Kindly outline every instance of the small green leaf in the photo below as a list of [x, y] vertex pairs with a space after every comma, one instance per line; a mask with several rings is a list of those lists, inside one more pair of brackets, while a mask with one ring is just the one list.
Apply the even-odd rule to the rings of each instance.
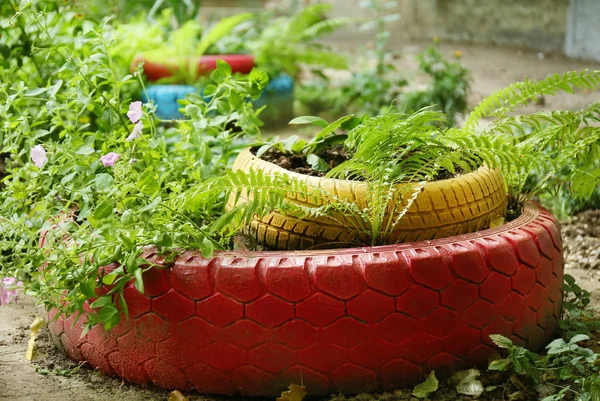
[[326, 120], [320, 117], [312, 116], [301, 116], [295, 118], [288, 123], [291, 125], [310, 124], [318, 126], [322, 128], [324, 128], [328, 126], [329, 125]]
[[151, 196], [158, 192], [160, 189], [160, 185], [157, 179], [152, 166], [148, 166], [141, 175], [140, 179], [138, 181], [137, 186], [143, 194]]
[[256, 157], [260, 158], [260, 157], [274, 145], [270, 144], [265, 144], [260, 147], [256, 153]]
[[259, 69], [255, 68], [253, 68], [249, 75], [249, 80], [252, 84], [256, 84], [260, 88], [264, 88], [267, 84], [269, 80], [269, 78], [267, 74], [263, 71]]
[[571, 338], [571, 339], [569, 342], [569, 344], [577, 344], [577, 343], [590, 340], [590, 338], [588, 335], [582, 334], [578, 334]]
[[500, 371], [506, 371], [507, 369], [510, 365], [511, 361], [508, 359], [499, 359], [494, 361], [493, 361], [489, 364], [488, 368], [489, 370]]
[[199, 118], [201, 115], [201, 109], [196, 105], [192, 104], [189, 104], [184, 107], [183, 113], [193, 119], [194, 118]]
[[205, 237], [202, 241], [201, 245], [200, 250], [204, 258], [209, 258], [213, 255], [214, 249], [213, 243], [207, 238]]
[[318, 156], [314, 154], [311, 154], [307, 156], [307, 161], [312, 168], [316, 171], [324, 172], [329, 170], [330, 166], [323, 159]]
[[146, 211], [151, 211], [155, 210], [158, 205], [162, 202], [162, 198], [159, 196], [158, 196], [152, 200], [152, 202], [142, 207], [138, 210], [139, 213], [148, 212]]
[[73, 179], [77, 174], [77, 172], [73, 172], [63, 177], [60, 182], [61, 182], [61, 185], [67, 185], [70, 181], [74, 180]]
[[93, 215], [95, 219], [100, 220], [102, 220], [112, 215], [114, 207], [114, 201], [111, 197], [107, 197], [97, 206], [95, 210]]
[[507, 349], [512, 347], [513, 346], [513, 342], [509, 339], [501, 335], [497, 334], [492, 334], [491, 336], [490, 334], [490, 339], [500, 348], [502, 348]]
[[210, 85], [205, 86], [202, 94], [204, 95], [202, 96], [210, 96], [214, 94], [216, 92], [217, 86], [213, 84], [208, 84]]
[[105, 275], [102, 279], [102, 283], [106, 285], [112, 285], [118, 276], [117, 273], [112, 273]]
[[231, 76], [231, 66], [226, 62], [222, 60], [218, 59], [216, 62], [217, 66], [217, 68], [212, 72], [211, 77], [215, 82], [219, 83], [223, 82], [225, 78]]
[[97, 299], [93, 302], [90, 305], [91, 308], [97, 308], [112, 304], [112, 298], [110, 295], [106, 295]]
[[568, 274], [565, 274], [564, 277], [564, 281], [570, 286], [572, 286], [576, 281], [574, 277]]
[[134, 286], [139, 292], [143, 294], [144, 292], [143, 272], [142, 269], [138, 268], [139, 269], [136, 269], [134, 274], [135, 276]]
[[28, 97], [34, 97], [38, 96], [43, 93], [46, 92], [47, 88], [34, 88], [36, 89], [32, 89], [26, 92], [24, 95]]
[[93, 147], [89, 146], [81, 146], [75, 153], [78, 155], [89, 155], [94, 153], [95, 151]]
[[96, 175], [95, 180], [95, 184], [98, 190], [103, 191], [109, 189], [113, 186], [114, 182], [114, 181], [113, 177], [109, 174], [105, 173], [101, 173]]
[[307, 142], [303, 139], [300, 139], [293, 143], [291, 147], [291, 151], [296, 154], [297, 154], [301, 153], [305, 146]]
[[435, 371], [431, 371], [431, 372], [425, 381], [415, 386], [412, 393], [415, 397], [423, 399], [428, 397], [432, 393], [438, 390], [439, 383], [435, 375]]
[[96, 283], [94, 279], [89, 279], [91, 280], [81, 282], [80, 285], [80, 289], [83, 295], [84, 295], [89, 298], [95, 297], [96, 296], [95, 291]]
[[105, 305], [98, 313], [98, 318], [100, 322], [102, 322], [105, 330], [109, 330], [120, 322], [120, 317], [118, 309], [112, 305]]

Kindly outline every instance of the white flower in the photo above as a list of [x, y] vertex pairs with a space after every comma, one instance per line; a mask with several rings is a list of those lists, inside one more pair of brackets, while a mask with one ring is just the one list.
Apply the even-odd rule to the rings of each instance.
[[136, 123], [140, 120], [143, 115], [142, 106], [142, 102], [140, 101], [135, 101], [130, 104], [129, 110], [127, 113], [128, 118], [129, 118], [132, 123]]
[[138, 121], [135, 125], [131, 133], [126, 139], [128, 141], [132, 141], [140, 137], [142, 133], [143, 127], [144, 127], [142, 121]]
[[46, 155], [46, 152], [42, 145], [37, 145], [32, 148], [30, 152], [30, 156], [32, 160], [37, 167], [41, 169], [47, 163], [48, 159]]

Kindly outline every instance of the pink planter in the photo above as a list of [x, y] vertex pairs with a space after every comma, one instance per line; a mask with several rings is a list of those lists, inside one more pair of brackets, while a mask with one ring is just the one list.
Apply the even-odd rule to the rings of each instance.
[[563, 275], [562, 244], [558, 226], [551, 213], [531, 203], [517, 220], [494, 229], [437, 240], [380, 247], [298, 252], [222, 252], [207, 260], [197, 252], [185, 252], [170, 266], [149, 272], [145, 277], [146, 294], [140, 294], [131, 284], [125, 291], [131, 317], [107, 333], [97, 326], [80, 340], [81, 323], [73, 325], [74, 317], [56, 319], [49, 328], [71, 358], [88, 362], [105, 373], [144, 385], [152, 383], [162, 388], [195, 389], [203, 393], [273, 396], [291, 384], [303, 382], [311, 394], [368, 392], [403, 387], [417, 383], [433, 368], [439, 376], [468, 367], [485, 367], [494, 349], [488, 335], [501, 333], [534, 350], [546, 343], [555, 331], [560, 312]]

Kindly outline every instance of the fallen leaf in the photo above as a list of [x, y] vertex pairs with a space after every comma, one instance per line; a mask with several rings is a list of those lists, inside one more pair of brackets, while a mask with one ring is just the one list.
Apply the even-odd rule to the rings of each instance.
[[438, 390], [438, 385], [439, 383], [435, 375], [435, 371], [431, 371], [431, 372], [425, 381], [415, 386], [412, 393], [415, 397], [423, 399], [428, 397], [432, 393]]
[[477, 379], [480, 375], [479, 370], [475, 369], [469, 369], [469, 370], [458, 372], [457, 376], [461, 378], [459, 383], [457, 384], [456, 389], [458, 393], [471, 396], [477, 398], [484, 392], [484, 388], [481, 382]]
[[26, 358], [28, 361], [32, 361], [37, 354], [37, 347], [35, 341], [35, 337], [31, 334], [28, 344], [26, 352]]
[[36, 317], [30, 326], [30, 328], [31, 332], [35, 335], [37, 335], [38, 332], [45, 324], [46, 323], [43, 318], [39, 317]]
[[306, 394], [306, 388], [303, 386], [299, 386], [295, 384], [291, 384], [288, 391], [283, 391], [280, 397], [277, 398], [277, 401], [302, 401]]
[[45, 321], [40, 317], [36, 317], [30, 326], [30, 336], [26, 352], [26, 360], [31, 361], [37, 357], [37, 347], [35, 342], [38, 331], [45, 325]]
[[170, 393], [168, 397], [168, 401], [189, 401], [189, 399], [183, 395], [180, 391], [176, 390]]

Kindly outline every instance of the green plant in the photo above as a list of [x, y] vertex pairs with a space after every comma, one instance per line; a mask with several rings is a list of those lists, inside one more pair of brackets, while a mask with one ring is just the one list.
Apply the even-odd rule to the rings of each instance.
[[186, 22], [179, 28], [170, 32], [167, 39], [162, 46], [145, 51], [142, 55], [143, 59], [148, 61], [164, 63], [173, 67], [173, 76], [162, 80], [170, 82], [184, 82], [189, 84], [193, 84], [197, 82], [199, 77], [198, 64], [189, 58], [196, 58], [200, 57], [212, 46], [222, 38], [230, 34], [234, 28], [240, 24], [253, 18], [252, 13], [244, 13], [222, 19], [207, 32], [203, 32], [202, 26], [195, 20], [190, 20]]
[[314, 170], [322, 172], [330, 170], [330, 166], [323, 158], [322, 153], [326, 150], [342, 144], [347, 137], [347, 133], [340, 133], [336, 131], [342, 129], [348, 132], [359, 124], [363, 119], [349, 115], [340, 118], [329, 125], [326, 120], [319, 117], [307, 116], [297, 117], [288, 123], [292, 125], [301, 124], [314, 124], [322, 129], [309, 141], [301, 139], [294, 135], [289, 137], [283, 141], [279, 141], [279, 137], [275, 137], [266, 142], [259, 142], [253, 145], [259, 147], [255, 154], [260, 157], [266, 152], [272, 149], [275, 149], [284, 154], [289, 154], [306, 157], [308, 163]]
[[[47, 307], [55, 307], [68, 314], [83, 312], [84, 302], [89, 299], [95, 312], [87, 317], [89, 326], [99, 322], [109, 329], [121, 320], [116, 305], [128, 312], [120, 292], [127, 281], [135, 279], [138, 289], [144, 290], [140, 275], [150, 267], [139, 255], [147, 245], [156, 245], [166, 258], [177, 249], [201, 249], [208, 255], [216, 248], [228, 248], [231, 232], [213, 232], [210, 224], [218, 214], [216, 210], [198, 210], [184, 215], [173, 207], [187, 189], [198, 181], [221, 174], [243, 144], [243, 137], [260, 138], [258, 111], [246, 99], [257, 99], [268, 79], [263, 72], [254, 71], [246, 77], [233, 77], [228, 65], [221, 62], [211, 76], [215, 83], [206, 87], [210, 100], [193, 95], [181, 103], [188, 118], [176, 122], [174, 127], [159, 126], [154, 118], [154, 105], [131, 101], [123, 95], [123, 88], [140, 80], [139, 74], [123, 76], [113, 60], [115, 42], [109, 22], [97, 23], [76, 18], [68, 5], [45, 13], [40, 10], [40, 3], [32, 2], [7, 21], [28, 27], [25, 33], [37, 36], [37, 46], [30, 55], [0, 67], [0, 115], [4, 122], [2, 129], [2, 152], [7, 154], [5, 188], [0, 194], [0, 276], [16, 277], [26, 282], [26, 291]], [[114, 261], [119, 263], [113, 271], [102, 267]], [[38, 59], [47, 60], [38, 70], [33, 61]], [[47, 247], [38, 249], [41, 234]], [[102, 286], [110, 286], [103, 295]], [[48, 262], [53, 268], [44, 269]]]
[[457, 61], [451, 62], [447, 60], [439, 50], [436, 41], [435, 46], [431, 46], [417, 56], [421, 70], [430, 76], [431, 81], [426, 89], [410, 91], [402, 94], [399, 104], [407, 111], [415, 111], [431, 105], [441, 110], [447, 116], [449, 125], [456, 125], [456, 114], [464, 113], [467, 109], [467, 96], [469, 89], [469, 83], [468, 70], [458, 61], [459, 51], [455, 54]]
[[583, 333], [588, 335], [593, 331], [600, 329], [600, 322], [595, 315], [595, 311], [590, 308], [591, 299], [591, 295], [589, 291], [582, 289], [571, 275], [565, 273], [563, 289], [563, 296], [562, 313], [560, 321], [560, 329], [568, 336], [572, 336]]
[[[264, 215], [274, 210], [300, 217], [327, 217], [337, 222], [351, 233], [352, 239], [347, 245], [378, 245], [398, 242], [395, 229], [422, 189], [425, 181], [434, 180], [442, 169], [453, 173], [458, 169], [468, 172], [482, 164], [478, 155], [471, 155], [460, 149], [450, 147], [437, 138], [437, 128], [429, 123], [443, 120], [443, 114], [430, 110], [423, 110], [410, 116], [405, 116], [389, 112], [381, 116], [359, 119], [346, 116], [323, 128], [312, 142], [290, 142], [290, 151], [314, 157], [317, 169], [322, 161], [315, 153], [322, 147], [341, 142], [353, 157], [328, 172], [328, 176], [362, 181], [367, 188], [367, 196], [363, 203], [341, 198], [320, 188], [309, 187], [300, 180], [294, 180], [284, 175], [270, 177], [260, 172], [245, 173], [237, 172], [203, 182], [191, 190], [191, 194], [185, 197], [190, 200], [184, 205], [188, 211], [211, 207], [219, 198], [223, 203], [228, 199], [242, 200], [224, 214], [226, 220], [240, 226], [247, 224], [254, 215]], [[286, 200], [286, 194], [297, 194], [317, 200], [319, 206], [314, 208]], [[300, 121], [324, 125], [323, 121], [316, 118], [305, 117]], [[348, 122], [349, 134], [334, 134], [335, 130], [342, 127]], [[261, 147], [263, 151], [267, 148], [283, 144], [268, 144]]]
[[[574, 278], [567, 274], [565, 278], [563, 290], [564, 296], [560, 321], [561, 334], [562, 338], [555, 339], [546, 346], [544, 355], [540, 355], [515, 344], [509, 339], [499, 335], [490, 335], [494, 343], [505, 352], [504, 358], [493, 360], [489, 366], [490, 371], [513, 372], [533, 384], [543, 389], [546, 394], [542, 401], [574, 400], [581, 401], [591, 401], [600, 399], [600, 373], [598, 367], [598, 354], [591, 349], [591, 331], [597, 331], [599, 322], [595, 316], [595, 311], [590, 308], [590, 293], [577, 285]], [[520, 390], [514, 394], [521, 394]]]
[[578, 345], [591, 339], [588, 335], [580, 334], [574, 336], [568, 341], [557, 339], [548, 344], [545, 356], [541, 356], [516, 345], [509, 339], [500, 335], [494, 335], [490, 336], [498, 347], [505, 350], [507, 354], [506, 358], [493, 361], [489, 366], [489, 370], [506, 371], [512, 370], [518, 375], [524, 376], [536, 384], [543, 384], [551, 389], [551, 394], [541, 401], [556, 401], [566, 399], [573, 399], [580, 401], [597, 400], [600, 396], [600, 378], [597, 365], [598, 354], [594, 353], [591, 349]]
[[390, 107], [409, 113], [415, 112], [425, 107], [433, 106], [447, 115], [447, 125], [456, 125], [456, 115], [466, 112], [467, 106], [467, 96], [469, 88], [468, 70], [458, 61], [448, 61], [434, 44], [417, 56], [421, 71], [428, 75], [431, 81], [424, 90], [407, 90], [408, 80], [401, 76], [393, 64], [389, 63], [379, 64], [374, 68], [367, 67], [353, 73], [350, 79], [337, 86], [331, 82], [326, 76], [317, 74], [318, 78], [300, 86], [295, 96], [298, 102], [304, 106], [310, 113], [329, 112], [335, 116], [345, 112], [377, 114]]
[[247, 46], [255, 58], [257, 65], [271, 77], [276, 76], [283, 72], [297, 78], [302, 64], [308, 65], [341, 69], [347, 68], [347, 61], [345, 57], [328, 49], [322, 44], [318, 43], [317, 39], [350, 23], [352, 20], [344, 18], [332, 19], [327, 19], [325, 13], [331, 9], [331, 5], [325, 4], [315, 4], [305, 8], [290, 18], [281, 17], [270, 22], [258, 35], [254, 40], [249, 39]]

